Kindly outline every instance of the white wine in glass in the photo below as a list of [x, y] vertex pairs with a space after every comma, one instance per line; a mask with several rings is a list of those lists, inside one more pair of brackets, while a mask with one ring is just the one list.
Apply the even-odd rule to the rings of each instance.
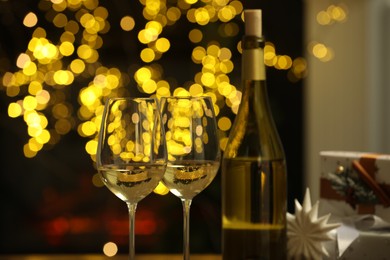
[[165, 132], [168, 154], [167, 168], [162, 182], [169, 188], [171, 193], [181, 199], [183, 208], [183, 249], [184, 259], [188, 260], [190, 256], [189, 231], [190, 217], [190, 209], [191, 203], [194, 197], [205, 189], [214, 179], [218, 171], [220, 164], [220, 153], [215, 114], [213, 104], [210, 97], [163, 97], [161, 100], [162, 119]]
[[102, 122], [99, 134], [97, 156], [97, 168], [106, 187], [120, 199], [127, 203], [129, 214], [129, 259], [133, 260], [135, 256], [135, 239], [134, 234], [135, 215], [137, 203], [152, 192], [161, 180], [165, 172], [167, 160], [166, 142], [161, 138], [164, 134], [159, 108], [156, 100], [152, 98], [114, 98], [107, 100], [102, 117]]

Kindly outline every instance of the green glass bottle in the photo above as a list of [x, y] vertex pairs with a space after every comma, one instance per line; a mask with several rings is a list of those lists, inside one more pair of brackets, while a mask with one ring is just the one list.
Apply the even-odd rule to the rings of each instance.
[[245, 34], [242, 40], [242, 98], [229, 138], [224, 154], [222, 164], [222, 252], [224, 260], [263, 259], [286, 259], [287, 236], [286, 231], [287, 187], [287, 173], [285, 155], [271, 112], [267, 95], [264, 59], [264, 42], [262, 35], [261, 10], [244, 10]]

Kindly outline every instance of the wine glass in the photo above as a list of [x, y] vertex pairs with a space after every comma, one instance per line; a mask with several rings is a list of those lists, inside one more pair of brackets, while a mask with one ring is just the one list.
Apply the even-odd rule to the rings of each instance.
[[129, 240], [129, 259], [132, 260], [135, 256], [135, 239], [134, 235], [135, 219], [135, 215], [137, 203], [152, 192], [162, 178], [166, 168], [167, 158], [166, 144], [161, 138], [164, 132], [161, 122], [161, 118], [157, 100], [152, 98], [112, 98], [105, 104], [99, 136], [96, 162], [98, 170], [104, 183], [112, 193], [127, 204], [129, 213], [129, 229], [130, 233]]
[[214, 109], [212, 101], [210, 97], [201, 96], [203, 97], [161, 97], [161, 114], [164, 128], [168, 154], [167, 168], [163, 178], [163, 183], [169, 188], [171, 193], [180, 198], [182, 202], [184, 219], [183, 230], [183, 247], [184, 259], [188, 260], [190, 255], [189, 240], [190, 208], [193, 198], [207, 187], [212, 181], [216, 175], [220, 164], [220, 153]]

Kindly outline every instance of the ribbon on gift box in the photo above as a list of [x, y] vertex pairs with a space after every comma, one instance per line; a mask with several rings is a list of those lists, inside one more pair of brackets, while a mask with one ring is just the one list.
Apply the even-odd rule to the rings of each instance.
[[[390, 207], [390, 189], [389, 185], [378, 184], [375, 179], [375, 173], [377, 170], [375, 163], [378, 155], [372, 154], [366, 154], [368, 155], [361, 156], [359, 160], [352, 160], [352, 167], [358, 174], [360, 179], [364, 184], [371, 189], [378, 199], [378, 203], [386, 207]], [[337, 192], [332, 186], [331, 181], [326, 178], [321, 178], [320, 182], [321, 188], [321, 197], [323, 198], [337, 200], [345, 200], [352, 208], [356, 209], [359, 214], [375, 214], [375, 203], [361, 203], [355, 196], [355, 191], [353, 187], [346, 186], [344, 191], [345, 195], [344, 196]]]
[[375, 160], [366, 160], [366, 157], [363, 161], [361, 158], [362, 163], [356, 160], [353, 160], [352, 165], [354, 169], [358, 172], [360, 177], [373, 191], [378, 198], [381, 203], [384, 207], [389, 207], [390, 205], [390, 199], [386, 192], [381, 187], [375, 180], [374, 170], [372, 170], [375, 166]]

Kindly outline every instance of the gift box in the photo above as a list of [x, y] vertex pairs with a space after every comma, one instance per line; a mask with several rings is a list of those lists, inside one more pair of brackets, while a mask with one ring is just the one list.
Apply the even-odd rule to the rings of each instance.
[[330, 213], [337, 218], [349, 216], [369, 214], [375, 215], [386, 221], [390, 222], [390, 155], [358, 152], [328, 151], [324, 151], [320, 153], [320, 165], [321, 169], [320, 184], [320, 190], [321, 212]]
[[320, 152], [320, 165], [321, 169], [320, 182], [320, 198], [319, 215], [331, 213], [330, 222], [337, 222], [342, 224], [337, 230], [335, 245], [331, 244], [330, 254], [332, 258], [351, 259], [390, 259], [388, 248], [390, 244], [390, 155], [359, 152], [329, 151]]

